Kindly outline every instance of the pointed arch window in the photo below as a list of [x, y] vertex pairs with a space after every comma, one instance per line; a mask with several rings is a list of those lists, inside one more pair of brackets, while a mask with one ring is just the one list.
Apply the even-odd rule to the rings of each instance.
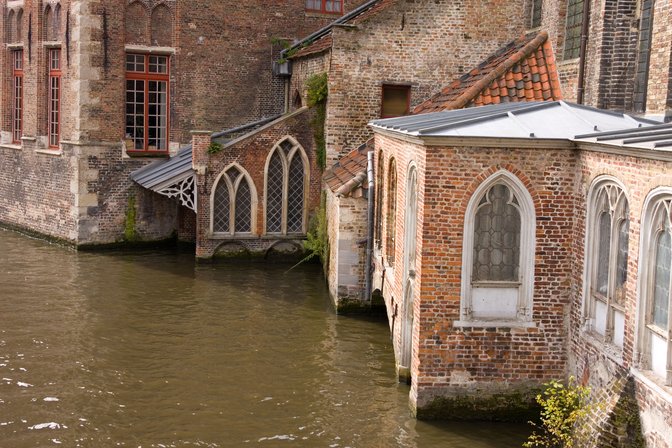
[[232, 165], [223, 172], [215, 183], [212, 196], [212, 205], [211, 230], [213, 234], [221, 236], [243, 234], [253, 234], [256, 204], [256, 193], [252, 182], [247, 172], [237, 165]]
[[465, 215], [462, 273], [461, 319], [455, 325], [479, 326], [516, 325], [516, 321], [528, 326], [532, 318], [535, 237], [536, 217], [532, 197], [518, 178], [509, 172], [502, 170], [491, 177], [478, 187], [469, 202]]
[[628, 271], [629, 231], [629, 207], [623, 188], [611, 178], [597, 179], [588, 196], [587, 261], [586, 289], [588, 296], [587, 317], [593, 330], [603, 337], [605, 341], [623, 348], [625, 315], [625, 291]]
[[306, 230], [306, 204], [309, 182], [309, 163], [304, 150], [299, 143], [290, 136], [275, 145], [266, 162], [265, 229], [266, 234], [304, 234]]
[[387, 202], [386, 231], [386, 251], [387, 261], [389, 265], [393, 265], [395, 260], [396, 223], [397, 195], [397, 183], [396, 162], [394, 158], [389, 162], [388, 175]]
[[384, 155], [382, 149], [379, 154], [378, 161], [376, 168], [377, 172], [375, 200], [376, 204], [375, 217], [375, 221], [376, 225], [375, 230], [375, 247], [380, 250], [382, 246], [382, 221], [383, 199], [384, 162]]
[[640, 360], [641, 367], [652, 371], [654, 375], [663, 379], [668, 386], [672, 386], [672, 308], [672, 188], [654, 192], [645, 202], [642, 223], [642, 233], [640, 253], [640, 298], [643, 302], [639, 308], [641, 310], [638, 349], [635, 358]]

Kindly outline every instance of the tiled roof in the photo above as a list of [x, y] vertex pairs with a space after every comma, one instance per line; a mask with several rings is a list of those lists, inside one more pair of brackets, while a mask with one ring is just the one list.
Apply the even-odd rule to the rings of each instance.
[[340, 160], [324, 173], [323, 179], [329, 188], [336, 194], [347, 194], [351, 192], [359, 186], [366, 188], [367, 153], [374, 150], [374, 140], [370, 138], [367, 142], [339, 159]]
[[415, 108], [413, 114], [435, 112], [477, 106], [510, 102], [561, 100], [562, 98], [554, 54], [546, 32], [542, 31], [518, 38], [497, 51], [476, 67]]
[[332, 35], [332, 30], [334, 26], [341, 25], [355, 25], [361, 23], [397, 2], [397, 0], [371, 0], [341, 17], [330, 24], [293, 45], [288, 51], [292, 51], [292, 49], [299, 49], [289, 59], [293, 59], [322, 52], [331, 48], [333, 42]]

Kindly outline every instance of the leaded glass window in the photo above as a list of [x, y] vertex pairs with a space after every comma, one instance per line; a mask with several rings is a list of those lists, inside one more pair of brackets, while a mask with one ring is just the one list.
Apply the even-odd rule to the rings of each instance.
[[306, 216], [305, 203], [308, 184], [308, 172], [306, 164], [307, 159], [300, 145], [290, 138], [286, 138], [275, 146], [268, 159], [266, 177], [266, 233], [274, 234], [300, 234], [305, 232], [305, 224]]
[[542, 18], [542, 0], [532, 0], [531, 28], [534, 28], [541, 26]]
[[396, 221], [397, 181], [396, 166], [396, 162], [393, 158], [389, 164], [388, 175], [387, 202], [386, 237], [386, 250], [387, 260], [390, 265], [393, 265], [395, 258]]
[[564, 59], [573, 59], [579, 57], [581, 37], [581, 32], [583, 20], [583, 16], [584, 0], [568, 0], [567, 18], [565, 34]]
[[253, 220], [255, 203], [253, 193], [253, 189], [248, 176], [239, 168], [231, 165], [220, 177], [215, 188], [215, 192], [213, 196], [212, 229], [214, 233], [226, 234], [251, 233], [253, 229]]
[[628, 269], [629, 231], [629, 211], [627, 199], [622, 188], [612, 180], [605, 179], [598, 182], [589, 196], [588, 213], [594, 218], [588, 219], [591, 224], [587, 230], [589, 239], [587, 268], [590, 273], [588, 280], [589, 297], [587, 315], [591, 320], [593, 330], [604, 337], [605, 341], [622, 346], [624, 331], [623, 323]]
[[377, 180], [375, 200], [376, 205], [375, 216], [376, 227], [375, 228], [375, 242], [378, 249], [382, 248], [382, 200], [384, 172], [383, 165], [384, 167], [384, 161], [383, 152], [381, 151], [379, 155], [377, 167]]
[[488, 190], [482, 199], [475, 217], [474, 232], [474, 245], [472, 281], [519, 281], [520, 246], [521, 220], [517, 200], [509, 188], [502, 184], [496, 184]]
[[667, 330], [668, 322], [668, 315], [670, 291], [670, 275], [672, 260], [672, 248], [669, 227], [658, 236], [656, 247], [655, 270], [654, 291], [654, 295], [652, 317], [652, 323], [661, 328]]

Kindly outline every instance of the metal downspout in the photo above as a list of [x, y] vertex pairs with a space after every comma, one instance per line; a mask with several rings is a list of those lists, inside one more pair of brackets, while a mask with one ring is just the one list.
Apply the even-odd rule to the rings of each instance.
[[374, 154], [372, 150], [367, 153], [367, 167], [368, 189], [367, 220], [367, 240], [365, 264], [365, 299], [367, 302], [371, 302], [372, 288], [372, 262], [373, 244], [374, 222], [374, 172], [373, 168]]
[[577, 87], [577, 104], [584, 104], [585, 78], [586, 54], [589, 34], [590, 18], [590, 0], [584, 0], [582, 16], [583, 18], [581, 33], [580, 51], [579, 58], [578, 89]]

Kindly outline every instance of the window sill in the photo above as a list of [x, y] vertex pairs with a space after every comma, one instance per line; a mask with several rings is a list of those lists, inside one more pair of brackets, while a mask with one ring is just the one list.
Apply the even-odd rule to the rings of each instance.
[[483, 320], [459, 320], [453, 322], [453, 327], [458, 328], [512, 328], [524, 329], [529, 328], [537, 328], [538, 326], [536, 322], [530, 321], [509, 321], [495, 320], [491, 321]]
[[207, 238], [214, 240], [265, 240], [269, 241], [282, 240], [290, 240], [304, 239], [306, 238], [305, 234], [283, 235], [259, 235], [248, 233], [237, 234], [231, 235], [232, 234], [214, 233], [208, 233]]
[[557, 64], [558, 68], [568, 66], [578, 65], [580, 61], [580, 58], [571, 58], [573, 59], [568, 59], [559, 61]]
[[0, 144], [0, 148], [7, 149], [20, 150], [22, 149], [22, 145], [20, 144], [11, 144], [7, 143], [5, 144]]
[[604, 336], [592, 330], [584, 330], [581, 334], [581, 338], [587, 343], [601, 350], [598, 350], [608, 358], [608, 359], [621, 366], [625, 364], [623, 356], [623, 348], [604, 340]]
[[61, 42], [59, 41], [45, 41], [42, 43], [45, 48], [52, 49], [56, 49], [61, 48]]
[[335, 17], [339, 17], [343, 15], [343, 13], [341, 12], [324, 12], [320, 11], [306, 10], [305, 13], [306, 17], [313, 18], [329, 18], [333, 19]]
[[160, 151], [144, 151], [134, 150], [128, 151], [127, 149], [126, 155], [133, 158], [168, 158], [170, 155], [168, 150]]
[[162, 55], [166, 55], [170, 56], [176, 53], [175, 47], [146, 46], [144, 45], [125, 45], [125, 51], [130, 53], [153, 54]]
[[664, 385], [664, 380], [656, 375], [651, 371], [647, 370], [640, 370], [634, 367], [629, 370], [635, 378], [643, 383], [650, 389], [654, 391], [657, 395], [668, 403], [672, 405], [672, 387]]
[[13, 43], [7, 44], [7, 49], [12, 50], [22, 50], [24, 46], [23, 42], [19, 42], [21, 43]]
[[59, 156], [63, 155], [63, 153], [61, 149], [57, 149], [53, 148], [55, 149], [37, 149], [36, 148], [35, 153], [44, 155], [55, 156]]

